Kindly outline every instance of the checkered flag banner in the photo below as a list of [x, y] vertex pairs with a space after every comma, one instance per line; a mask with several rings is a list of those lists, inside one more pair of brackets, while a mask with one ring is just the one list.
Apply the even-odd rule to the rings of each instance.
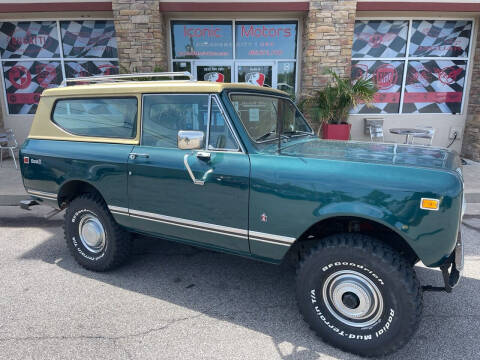
[[383, 57], [392, 58], [405, 56], [408, 28], [408, 21], [398, 20], [386, 21], [388, 20], [375, 20], [371, 21], [355, 21], [354, 38], [352, 50], [352, 58], [376, 58]]
[[63, 49], [65, 57], [75, 58], [82, 57], [107, 58], [114, 58], [118, 56], [114, 24], [112, 20], [102, 21], [87, 20], [85, 21], [61, 21], [61, 32]]
[[0, 52], [3, 59], [26, 57], [31, 58], [55, 58], [60, 56], [59, 51], [59, 43], [58, 34], [55, 21], [30, 21], [26, 22], [0, 22]]
[[412, 32], [409, 50], [410, 56], [421, 57], [468, 57], [468, 52], [472, 29], [472, 22], [464, 20], [414, 20], [412, 24]]
[[3, 67], [8, 108], [10, 114], [35, 114], [40, 97], [44, 89], [59, 86], [63, 79], [60, 61], [21, 61], [17, 62], [4, 62]]
[[457, 114], [461, 112], [461, 107], [464, 88], [467, 62], [462, 60], [435, 60], [413, 61], [409, 61], [404, 98], [403, 113], [446, 113]]
[[404, 67], [404, 61], [381, 61], [363, 60], [361, 61], [352, 61], [352, 72], [351, 77], [354, 81], [357, 79], [369, 79], [374, 83], [378, 90], [371, 105], [369, 106], [362, 104], [353, 109], [351, 113], [372, 114], [376, 114], [399, 113], [400, 96]]
[[[105, 75], [114, 75], [119, 73], [118, 61], [108, 61], [100, 60], [98, 61], [84, 61], [80, 62], [70, 61], [66, 61], [65, 64], [66, 78], [82, 77], [94, 76]], [[72, 85], [77, 85], [80, 83], [72, 83]]]

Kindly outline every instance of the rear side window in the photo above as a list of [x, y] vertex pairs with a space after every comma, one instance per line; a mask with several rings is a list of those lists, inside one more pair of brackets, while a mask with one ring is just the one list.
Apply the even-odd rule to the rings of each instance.
[[127, 98], [94, 98], [72, 99], [63, 99], [56, 102], [52, 117], [53, 122], [65, 130], [76, 135], [95, 137], [122, 138], [134, 138], [136, 134], [137, 104], [137, 98], [131, 97]]

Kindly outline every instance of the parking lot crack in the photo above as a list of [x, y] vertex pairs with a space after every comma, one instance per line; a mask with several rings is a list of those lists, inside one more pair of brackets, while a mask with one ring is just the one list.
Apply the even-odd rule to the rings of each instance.
[[177, 323], [191, 320], [210, 314], [212, 314], [214, 309], [222, 305], [224, 302], [220, 303], [210, 307], [201, 312], [194, 315], [168, 320], [165, 325], [150, 328], [146, 330], [123, 335], [114, 336], [96, 335], [87, 335], [65, 336], [66, 335], [58, 336], [39, 336], [17, 337], [4, 337], [0, 338], [0, 342], [15, 341], [32, 341], [55, 340], [91, 340], [93, 339], [114, 341], [131, 338], [146, 336], [153, 333], [164, 330]]

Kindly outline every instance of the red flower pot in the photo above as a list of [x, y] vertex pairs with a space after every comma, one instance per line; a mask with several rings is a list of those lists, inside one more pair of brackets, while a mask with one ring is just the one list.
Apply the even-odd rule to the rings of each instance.
[[322, 131], [323, 137], [324, 139], [337, 140], [349, 140], [350, 138], [350, 134], [351, 124], [331, 124], [323, 123], [322, 126]]

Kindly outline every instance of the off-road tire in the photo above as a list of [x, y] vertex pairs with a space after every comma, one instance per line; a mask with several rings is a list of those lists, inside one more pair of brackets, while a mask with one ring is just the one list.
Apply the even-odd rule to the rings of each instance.
[[[131, 238], [129, 233], [117, 224], [108, 209], [103, 199], [93, 194], [82, 194], [71, 201], [65, 213], [64, 224], [64, 232], [67, 245], [72, 255], [78, 264], [86, 269], [99, 272], [107, 271], [115, 268], [126, 262], [131, 252], [132, 244]], [[93, 216], [97, 218], [103, 227], [105, 235], [105, 244], [103, 248], [100, 252], [92, 252], [82, 243], [79, 233], [79, 224], [84, 216]]]
[[[347, 352], [366, 357], [384, 356], [396, 351], [406, 344], [418, 328], [423, 306], [422, 291], [414, 270], [407, 260], [390, 247], [369, 236], [353, 233], [332, 235], [319, 240], [317, 246], [311, 247], [297, 268], [296, 295], [299, 308], [305, 320], [321, 339], [327, 343]], [[355, 275], [376, 287], [381, 295], [383, 306], [378, 308], [376, 317], [372, 316], [372, 323], [362, 329], [357, 322], [354, 327], [345, 323], [345, 314], [339, 312], [334, 297], [330, 295], [336, 293], [327, 286], [332, 283], [332, 278], [345, 273]], [[358, 302], [354, 302], [353, 307], [358, 306]]]

